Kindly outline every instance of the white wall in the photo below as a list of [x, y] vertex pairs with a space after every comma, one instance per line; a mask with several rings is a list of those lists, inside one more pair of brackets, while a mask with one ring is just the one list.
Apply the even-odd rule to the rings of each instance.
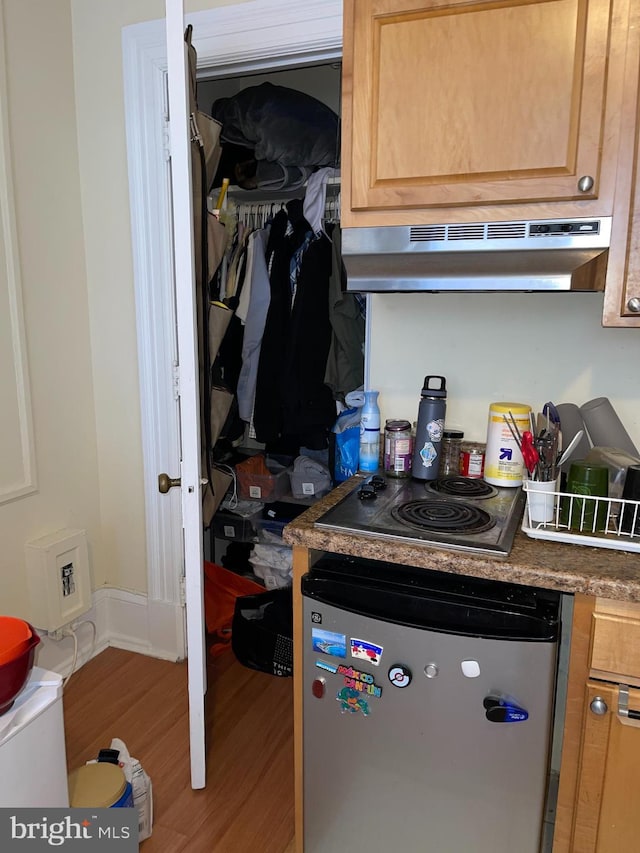
[[70, 0], [6, 0], [1, 4], [5, 30], [6, 76], [16, 220], [33, 418], [38, 491], [0, 506], [0, 612], [29, 618], [24, 543], [64, 527], [87, 529], [94, 586], [103, 584], [108, 570], [101, 558], [101, 542], [98, 473], [83, 231], [81, 213], [73, 81]]
[[603, 329], [601, 323], [603, 297], [600, 293], [472, 294], [413, 294], [375, 295], [372, 299], [372, 332], [371, 387], [379, 390], [382, 418], [405, 418], [415, 422], [424, 375], [444, 375], [447, 380], [447, 425], [464, 429], [466, 439], [485, 441], [489, 403], [502, 400], [525, 402], [539, 410], [546, 401], [583, 403], [597, 396], [609, 397], [636, 446], [640, 449], [640, 329]]

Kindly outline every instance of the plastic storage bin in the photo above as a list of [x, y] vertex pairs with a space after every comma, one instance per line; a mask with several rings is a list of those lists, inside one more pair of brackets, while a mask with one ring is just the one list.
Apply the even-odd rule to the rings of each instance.
[[308, 508], [307, 504], [300, 504], [284, 501], [286, 502], [276, 502], [270, 503], [263, 508], [262, 515], [258, 527], [258, 541], [272, 541], [269, 535], [274, 534], [281, 538], [285, 526], [291, 521], [296, 518]]
[[244, 517], [229, 511], [221, 511], [219, 510], [213, 518], [213, 522], [214, 536], [218, 539], [243, 542], [252, 542], [257, 540], [259, 526], [261, 522], [261, 516], [260, 511], [249, 517]]
[[268, 518], [261, 518], [257, 536], [257, 541], [270, 541], [267, 534], [271, 534], [277, 536], [281, 539], [284, 528], [288, 522], [283, 520], [272, 519]]
[[266, 466], [269, 471], [268, 474], [254, 472], [243, 469], [242, 465], [236, 466], [236, 471], [238, 491], [238, 495], [241, 499], [256, 500], [267, 502], [278, 500], [288, 493], [289, 487], [289, 469], [274, 461], [267, 459]]

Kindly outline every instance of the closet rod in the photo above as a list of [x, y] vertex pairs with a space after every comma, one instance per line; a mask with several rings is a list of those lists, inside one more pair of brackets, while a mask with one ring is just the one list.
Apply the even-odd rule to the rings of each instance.
[[[237, 194], [228, 192], [222, 208], [227, 216], [236, 216], [238, 220], [250, 224], [254, 227], [261, 227], [291, 200], [295, 198], [301, 198], [304, 194], [298, 191], [294, 194], [289, 196], [283, 196], [279, 194], [274, 194], [269, 198], [258, 201], [239, 199]], [[324, 208], [324, 219], [328, 221], [338, 221], [340, 217], [340, 192], [327, 192]], [[210, 212], [216, 211], [214, 198], [210, 196], [208, 200], [208, 208]], [[339, 184], [334, 185], [339, 191]]]

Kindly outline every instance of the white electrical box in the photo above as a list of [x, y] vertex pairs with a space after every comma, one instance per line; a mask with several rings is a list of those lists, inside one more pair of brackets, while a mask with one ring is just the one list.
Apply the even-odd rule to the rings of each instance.
[[25, 547], [30, 601], [30, 621], [36, 628], [52, 632], [68, 624], [90, 609], [90, 579], [87, 538], [84, 530], [63, 529], [27, 543]]

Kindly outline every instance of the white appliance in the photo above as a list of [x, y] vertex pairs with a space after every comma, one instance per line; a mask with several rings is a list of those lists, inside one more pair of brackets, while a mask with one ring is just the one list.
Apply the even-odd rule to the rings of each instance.
[[62, 705], [63, 679], [59, 674], [34, 666], [26, 684], [9, 711], [0, 716], [0, 808], [39, 807], [69, 807], [66, 755]]

